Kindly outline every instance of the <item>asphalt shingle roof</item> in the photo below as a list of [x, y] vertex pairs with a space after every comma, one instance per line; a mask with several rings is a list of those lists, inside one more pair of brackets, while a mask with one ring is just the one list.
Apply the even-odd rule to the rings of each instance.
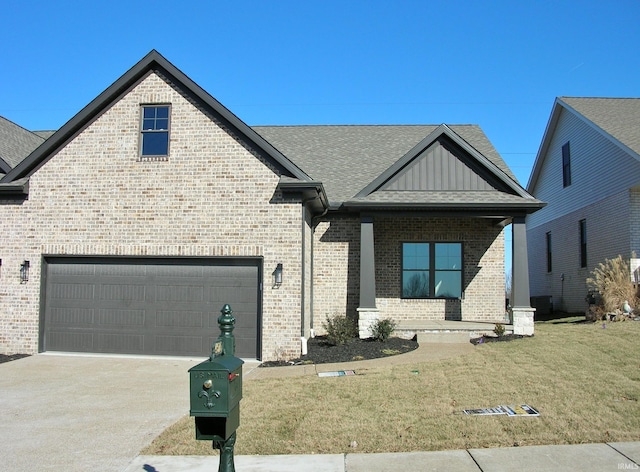
[[558, 97], [565, 103], [613, 137], [640, 155], [640, 98], [590, 98], [568, 97]]
[[[437, 129], [439, 125], [321, 125], [319, 126], [257, 126], [252, 128], [312, 178], [323, 183], [329, 199], [332, 203], [341, 203], [349, 200], [386, 170], [432, 132]], [[452, 125], [448, 127], [504, 172], [509, 177], [517, 182], [515, 177], [480, 128], [476, 125]]]
[[0, 116], [0, 157], [10, 168], [14, 167], [32, 152], [36, 148], [45, 141], [45, 138], [23, 128], [5, 118]]

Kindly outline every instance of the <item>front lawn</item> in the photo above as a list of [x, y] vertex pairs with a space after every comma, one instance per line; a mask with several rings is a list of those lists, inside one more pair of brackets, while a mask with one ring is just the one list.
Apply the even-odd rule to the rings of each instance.
[[[320, 378], [313, 376], [245, 381], [241, 412], [241, 423], [235, 448], [235, 454], [292, 454], [419, 451], [549, 444], [565, 444], [640, 440], [640, 322], [590, 323], [549, 321], [537, 323], [535, 337], [500, 343], [477, 344], [473, 353], [446, 360], [358, 370], [356, 376]], [[214, 453], [210, 441], [195, 441], [193, 419], [186, 416], [154, 441], [142, 454], [204, 455]], [[494, 407], [507, 404], [528, 404], [540, 410], [540, 417], [516, 418], [501, 416], [468, 416], [461, 413], [465, 409]]]

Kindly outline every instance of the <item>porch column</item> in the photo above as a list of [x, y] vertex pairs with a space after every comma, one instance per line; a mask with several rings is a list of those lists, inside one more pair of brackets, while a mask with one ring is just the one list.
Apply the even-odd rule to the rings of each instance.
[[525, 335], [534, 335], [534, 315], [535, 309], [531, 307], [530, 302], [528, 258], [525, 221], [525, 217], [514, 217], [512, 224], [512, 273], [511, 296], [511, 312], [514, 334]]
[[360, 280], [359, 297], [358, 318], [359, 338], [367, 338], [371, 336], [370, 326], [378, 320], [378, 310], [376, 306], [375, 273], [375, 261], [374, 230], [373, 217], [364, 215], [361, 219], [360, 258]]

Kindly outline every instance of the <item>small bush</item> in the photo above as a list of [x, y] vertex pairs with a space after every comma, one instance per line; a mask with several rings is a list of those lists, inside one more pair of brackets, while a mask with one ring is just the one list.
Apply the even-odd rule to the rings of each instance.
[[358, 333], [355, 321], [344, 315], [335, 315], [332, 317], [327, 317], [326, 321], [321, 324], [327, 333], [327, 339], [329, 343], [336, 345], [341, 345], [347, 343], [357, 336]]
[[493, 331], [499, 337], [503, 336], [505, 333], [505, 326], [501, 323], [496, 323], [496, 324]]
[[378, 341], [382, 342], [386, 342], [390, 337], [398, 324], [393, 320], [388, 318], [381, 320], [377, 320], [371, 327], [372, 338]]

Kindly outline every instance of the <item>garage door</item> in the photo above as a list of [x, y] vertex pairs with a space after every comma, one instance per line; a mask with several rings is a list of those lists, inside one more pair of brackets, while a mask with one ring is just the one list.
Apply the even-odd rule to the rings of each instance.
[[260, 261], [255, 259], [110, 259], [85, 258], [46, 258], [44, 268], [45, 284], [42, 337], [42, 350], [80, 352], [191, 356], [210, 356], [212, 343], [220, 334], [217, 319], [224, 304], [230, 304], [235, 318], [236, 355], [245, 358], [259, 358], [260, 295], [259, 291]]

